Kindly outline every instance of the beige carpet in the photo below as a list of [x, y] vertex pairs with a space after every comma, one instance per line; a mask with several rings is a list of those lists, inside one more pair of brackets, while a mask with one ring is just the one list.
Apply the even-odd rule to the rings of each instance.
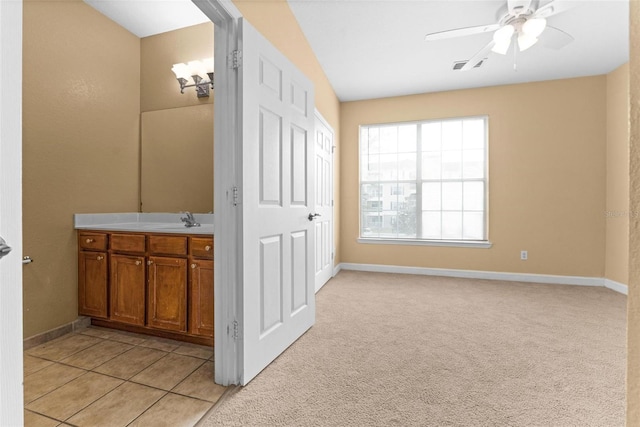
[[202, 425], [209, 426], [624, 426], [626, 297], [604, 288], [518, 283], [342, 271], [317, 294], [317, 324], [249, 384], [227, 398]]

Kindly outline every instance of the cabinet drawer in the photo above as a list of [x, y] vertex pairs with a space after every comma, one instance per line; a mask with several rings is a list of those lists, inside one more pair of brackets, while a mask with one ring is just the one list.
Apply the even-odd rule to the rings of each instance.
[[103, 251], [107, 249], [107, 243], [108, 239], [106, 234], [98, 233], [91, 233], [81, 232], [78, 236], [78, 245], [81, 249], [86, 250], [98, 250]]
[[190, 237], [190, 254], [194, 257], [213, 259], [213, 238], [203, 237]]
[[127, 234], [111, 234], [110, 245], [110, 249], [114, 251], [120, 252], [139, 253], [145, 253], [145, 235]]
[[187, 236], [171, 236], [149, 235], [149, 252], [153, 254], [170, 255], [187, 255]]

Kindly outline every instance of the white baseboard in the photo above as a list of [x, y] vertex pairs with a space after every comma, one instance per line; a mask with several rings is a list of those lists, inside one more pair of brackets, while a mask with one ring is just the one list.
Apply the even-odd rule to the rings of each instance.
[[628, 285], [627, 285], [605, 278], [604, 281], [604, 286], [612, 290], [625, 295], [628, 295]]
[[339, 265], [334, 266], [333, 276], [335, 276], [341, 271], [342, 267], [342, 263], [338, 264]]
[[511, 281], [550, 284], [606, 287], [620, 293], [627, 294], [627, 286], [607, 279], [594, 277], [549, 275], [540, 274], [518, 273], [483, 271], [455, 269], [448, 269], [432, 268], [399, 266], [372, 264], [342, 263], [335, 267], [336, 274], [341, 270], [347, 270], [405, 274], [466, 278]]

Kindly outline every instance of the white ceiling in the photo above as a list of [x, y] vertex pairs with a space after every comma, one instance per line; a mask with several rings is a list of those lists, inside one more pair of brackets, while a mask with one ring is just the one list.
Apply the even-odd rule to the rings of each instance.
[[141, 38], [211, 21], [189, 0], [83, 0], [88, 4], [137, 36]]
[[[536, 45], [516, 56], [517, 71], [514, 71], [513, 48], [505, 57], [491, 52], [482, 67], [466, 71], [452, 71], [453, 62], [469, 59], [491, 40], [492, 33], [478, 34], [454, 39], [426, 42], [423, 37], [428, 33], [458, 28], [496, 23], [505, 11], [507, 0], [287, 0], [340, 101], [346, 101], [556, 79], [605, 74], [628, 61], [628, 0], [554, 0], [573, 5], [571, 9], [548, 18], [548, 24], [571, 34], [576, 40], [558, 51], [544, 46], [545, 31]], [[142, 37], [208, 21], [206, 17], [188, 0], [84, 0], [141, 38]], [[540, 7], [550, 1], [540, 0]]]

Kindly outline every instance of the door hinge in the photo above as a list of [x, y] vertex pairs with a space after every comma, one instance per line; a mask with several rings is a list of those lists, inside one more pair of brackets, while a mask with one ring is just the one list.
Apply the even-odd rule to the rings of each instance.
[[331, 152], [334, 153], [336, 146], [332, 146], [331, 148]]
[[239, 332], [238, 320], [234, 320], [232, 324], [232, 326], [231, 337], [235, 340], [239, 339], [238, 338]]
[[242, 51], [238, 50], [233, 50], [229, 55], [229, 59], [228, 61], [230, 70], [231, 69], [238, 69], [241, 65], [242, 67]]
[[233, 187], [232, 191], [233, 193], [233, 200], [232, 202], [234, 207], [238, 205], [239, 201], [239, 191], [238, 187]]

